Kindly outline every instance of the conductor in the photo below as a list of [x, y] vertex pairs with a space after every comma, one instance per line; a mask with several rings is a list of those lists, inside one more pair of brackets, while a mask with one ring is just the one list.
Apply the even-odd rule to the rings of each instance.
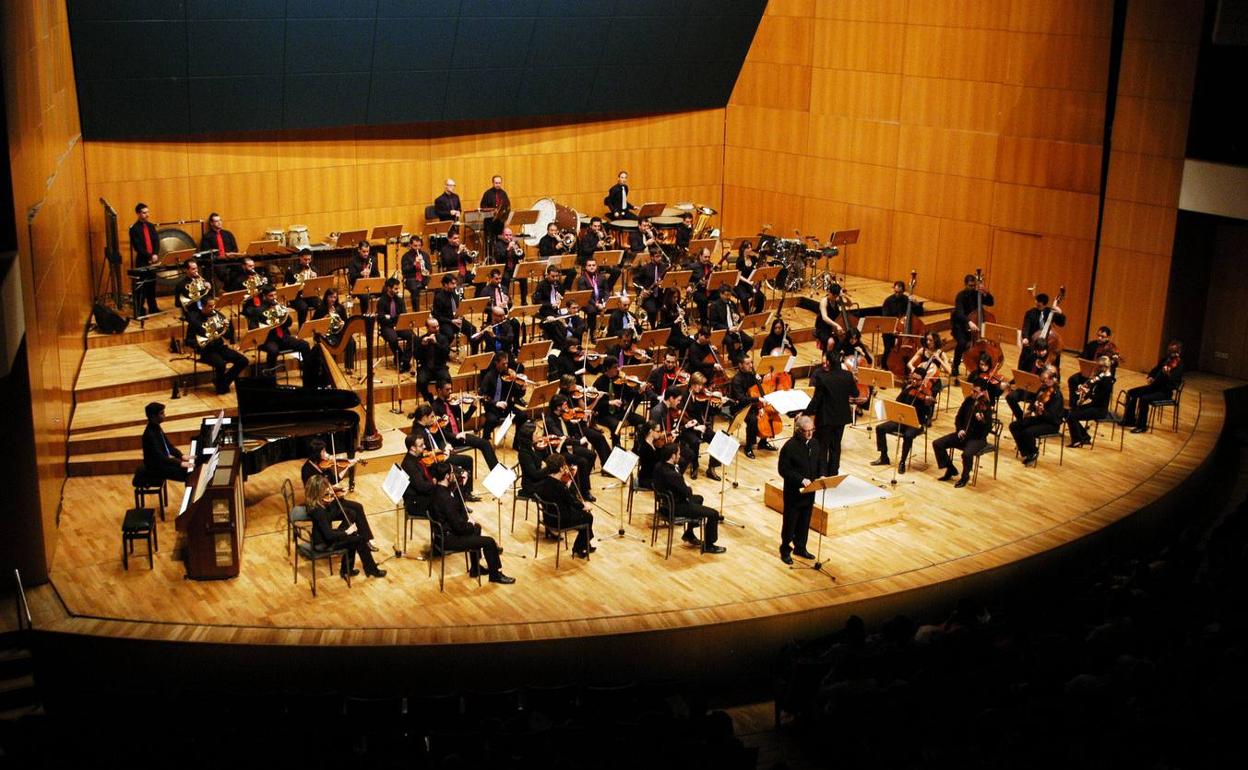
[[792, 554], [804, 559], [816, 558], [807, 550], [807, 539], [815, 497], [815, 493], [802, 493], [802, 489], [812, 481], [824, 475], [822, 451], [818, 442], [814, 441], [814, 421], [809, 415], [802, 415], [796, 419], [794, 437], [784, 444], [778, 455], [778, 471], [783, 481], [783, 498], [784, 508], [781, 533], [780, 558], [786, 564], [793, 564]]

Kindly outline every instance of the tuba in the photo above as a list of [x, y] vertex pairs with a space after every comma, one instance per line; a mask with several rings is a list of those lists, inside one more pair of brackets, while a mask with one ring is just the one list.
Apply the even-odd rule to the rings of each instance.
[[262, 317], [265, 324], [272, 326], [279, 325], [288, 319], [290, 311], [288, 307], [278, 302], [262, 311]]
[[193, 304], [197, 302], [210, 292], [210, 287], [209, 283], [201, 277], [197, 276], [186, 285], [186, 296], [183, 302], [183, 307]]
[[200, 335], [196, 335], [195, 339], [198, 346], [202, 348], [222, 337], [228, 329], [229, 324], [224, 314], [219, 312], [215, 312], [203, 321], [204, 334]]

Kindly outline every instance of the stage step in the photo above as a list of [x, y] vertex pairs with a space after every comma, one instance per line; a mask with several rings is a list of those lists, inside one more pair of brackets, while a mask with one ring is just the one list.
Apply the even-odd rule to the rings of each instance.
[[137, 321], [131, 321], [126, 330], [119, 334], [106, 334], [93, 330], [88, 333], [86, 339], [86, 349], [94, 349], [144, 343], [161, 342], [167, 344], [171, 338], [181, 338], [185, 332], [177, 314], [169, 311], [145, 319], [141, 326]]
[[158, 400], [165, 405], [167, 422], [192, 417], [200, 418], [215, 414], [222, 410], [228, 415], [236, 414], [237, 409], [235, 393], [219, 395], [206, 387], [183, 393], [179, 400], [165, 397], [154, 398], [151, 394], [140, 394], [78, 403], [75, 408], [70, 430], [70, 439], [80, 434], [127, 428], [138, 428], [137, 433], [141, 434], [146, 421], [144, 410], [145, 404]]
[[[135, 449], [141, 449], [142, 434], [146, 423], [81, 432], [70, 435], [68, 443], [68, 454], [71, 459], [78, 455]], [[193, 416], [175, 420], [166, 419], [162, 426], [169, 440], [177, 446], [185, 446], [199, 434], [203, 416]]]
[[67, 475], [72, 477], [81, 476], [113, 475], [117, 474], [131, 475], [142, 461], [142, 449], [130, 449], [105, 452], [85, 453], [70, 457], [67, 464]]

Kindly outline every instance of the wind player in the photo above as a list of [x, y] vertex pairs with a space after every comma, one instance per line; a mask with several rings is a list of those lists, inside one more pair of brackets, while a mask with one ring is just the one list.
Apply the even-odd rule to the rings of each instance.
[[410, 372], [411, 366], [412, 349], [414, 345], [414, 335], [412, 329], [397, 329], [397, 321], [406, 311], [404, 300], [398, 294], [400, 283], [397, 278], [391, 277], [386, 280], [377, 308], [377, 318], [380, 336], [387, 344], [396, 358], [399, 374]]
[[987, 438], [991, 431], [993, 422], [990, 396], [982, 380], [976, 378], [972, 383], [972, 393], [965, 398], [954, 418], [954, 431], [940, 437], [932, 442], [938, 469], [943, 468], [944, 472], [939, 481], [948, 481], [958, 474], [948, 452], [952, 449], [961, 449], [962, 467], [961, 476], [954, 486], [960, 489], [968, 484], [975, 457], [987, 444]]
[[[665, 493], [671, 495], [674, 505], [673, 516], [690, 519], [682, 536], [683, 541], [701, 549], [702, 553], [723, 554], [727, 549], [717, 545], [719, 512], [715, 509], [704, 505], [702, 496], [694, 494], [677, 467], [680, 461], [677, 447], [669, 444], [658, 450], [657, 456], [659, 463], [654, 470], [652, 483], [656, 494]], [[695, 533], [693, 520], [703, 519], [705, 540], [700, 540]]]
[[607, 337], [614, 337], [620, 336], [626, 331], [631, 331], [635, 336], [640, 336], [643, 330], [640, 319], [631, 309], [632, 303], [632, 296], [623, 293], [620, 297], [620, 306], [611, 312], [607, 329]]
[[[510, 227], [502, 227], [500, 236], [492, 241], [493, 245], [491, 261], [502, 265], [502, 284], [505, 291], [509, 291], [512, 283], [517, 265], [525, 259], [524, 245], [520, 240], [516, 239], [514, 233]], [[527, 295], [527, 279], [522, 279], [520, 285], [522, 297]]]
[[609, 237], [605, 231], [602, 219], [598, 217], [592, 217], [589, 226], [577, 241], [577, 264], [583, 267], [596, 251], [609, 249], [608, 241]]
[[899, 433], [902, 438], [901, 452], [897, 468], [899, 474], [905, 474], [907, 461], [915, 438], [923, 433], [924, 429], [931, 423], [935, 398], [932, 380], [924, 377], [916, 371], [911, 373], [910, 378], [897, 399], [899, 403], [912, 405], [916, 411], [920, 427], [909, 426], [892, 420], [878, 424], [875, 429], [877, 448], [880, 454], [870, 465], [877, 466], [892, 465], [888, 454], [888, 441]]
[[[232, 322], [216, 310], [216, 298], [207, 295], [201, 302], [203, 310], [192, 317], [188, 317], [186, 343], [197, 351], [201, 360], [212, 368], [214, 373], [213, 381], [216, 394], [226, 394], [249, 363], [247, 357], [227, 344], [234, 342], [234, 330]], [[224, 331], [209, 339], [209, 333], [206, 327], [210, 322], [223, 326]], [[201, 342], [201, 337], [207, 341]]]
[[975, 274], [965, 274], [964, 279], [964, 288], [956, 295], [951, 316], [951, 333], [955, 340], [956, 344], [952, 365], [952, 376], [958, 376], [963, 355], [971, 343], [971, 335], [983, 333], [976, 322], [979, 306], [989, 307], [995, 304], [994, 296], [980, 287]]
[[[132, 269], [159, 264], [160, 239], [155, 225], [151, 223], [149, 206], [139, 201], [135, 207], [136, 221], [129, 227], [129, 235], [132, 254]], [[154, 274], [141, 279], [134, 279], [135, 285], [133, 289], [135, 313], [143, 314], [143, 305], [146, 304], [146, 314], [150, 315], [159, 312], [156, 297], [156, 282]]]
[[742, 323], [744, 319], [737, 311], [736, 301], [731, 288], [725, 285], [719, 288], [719, 299], [709, 305], [709, 321], [713, 330], [726, 329], [724, 344], [731, 362], [738, 364], [747, 356], [754, 343], [753, 336], [741, 330]]
[[427, 288], [431, 266], [431, 257], [423, 248], [423, 240], [420, 235], [416, 235], [411, 238], [408, 251], [401, 257], [401, 273], [406, 293], [411, 299], [413, 310], [420, 310], [420, 294]]
[[614, 281], [615, 277], [610, 268], [605, 269], [606, 275], [600, 273], [596, 260], [591, 255], [586, 261], [582, 271], [575, 284], [576, 290], [592, 292], [585, 306], [586, 323], [589, 334], [589, 340], [593, 342], [597, 332], [597, 320], [600, 313], [604, 311], [611, 285]]
[[460, 317], [459, 309], [458, 279], [453, 275], [444, 275], [442, 279], [442, 288], [435, 293], [431, 308], [431, 315], [438, 320], [443, 330], [443, 334], [453, 340], [455, 333], [467, 336], [472, 354], [477, 354], [480, 342], [476, 337], [477, 328], [466, 318]]
[[681, 222], [676, 229], [675, 243], [678, 253], [687, 253], [691, 243], [693, 234], [693, 214], [686, 212], [681, 215]]
[[700, 323], [707, 323], [708, 306], [712, 300], [713, 291], [710, 287], [710, 279], [715, 267], [711, 263], [711, 249], [703, 248], [697, 257], [697, 264], [693, 267], [690, 285], [694, 287], [693, 298], [698, 309]]
[[[1102, 326], [1097, 329], [1095, 338], [1086, 343], [1079, 358], [1089, 361], [1096, 361], [1103, 356], [1110, 358], [1110, 374], [1115, 376], [1117, 367], [1121, 361], [1121, 355], [1115, 343], [1111, 340], [1112, 332], [1109, 326]], [[1090, 379], [1084, 376], [1081, 371], [1076, 371], [1068, 380], [1068, 388], [1069, 400], [1072, 404], [1077, 401], [1076, 394], [1078, 386]]]
[[431, 401], [435, 414], [439, 419], [439, 423], [446, 423], [440, 429], [451, 445], [457, 448], [468, 447], [479, 451], [488, 468], [492, 470], [499, 462], [491, 440], [467, 431], [467, 422], [477, 410], [475, 397], [466, 411], [462, 406], [463, 395], [457, 403], [452, 403], [453, 384], [449, 379], [438, 379], [435, 384], [437, 396]]
[[634, 212], [638, 208], [629, 202], [628, 197], [629, 193], [628, 176], [627, 171], [620, 171], [617, 176], [617, 183], [611, 187], [603, 201], [609, 215], [609, 219], [636, 219]]
[[447, 237], [447, 241], [441, 248], [439, 260], [439, 265], [442, 271], [457, 272], [461, 281], [466, 284], [470, 281], [475, 271], [475, 265], [467, 247], [462, 244], [462, 235], [459, 229], [452, 227]]
[[1057, 382], [1057, 368], [1047, 364], [1041, 376], [1042, 384], [1030, 406], [1028, 414], [1011, 422], [1009, 428], [1025, 466], [1034, 465], [1038, 458], [1037, 436], [1058, 431], [1060, 427], [1064, 406], [1064, 400]]
[[1097, 358], [1098, 372], [1091, 377], [1086, 379], [1071, 391], [1071, 406], [1066, 417], [1070, 441], [1069, 448], [1078, 448], [1090, 442], [1092, 438], [1083, 424], [1086, 421], [1107, 419], [1109, 415], [1109, 404], [1113, 389], [1114, 379], [1112, 368], [1112, 360], [1108, 355]]
[[441, 323], [436, 317], [426, 317], [424, 333], [411, 345], [414, 351], [413, 356], [417, 365], [416, 376], [417, 390], [427, 401], [433, 401], [433, 396], [430, 390], [430, 384], [438, 381], [451, 379], [448, 366], [450, 355], [450, 340], [443, 330]]
[[208, 229], [203, 233], [199, 246], [199, 251], [204, 252], [213, 250], [217, 251], [219, 259], [238, 252], [237, 242], [234, 235], [229, 231], [223, 228], [222, 219], [219, 213], [213, 211], [208, 218]]
[[[312, 252], [307, 249], [300, 249], [297, 263], [288, 268], [284, 276], [285, 284], [298, 284], [317, 277], [317, 274], [312, 265]], [[302, 326], [310, 312], [315, 312], [319, 304], [319, 299], [314, 295], [305, 298], [302, 287], [295, 297], [291, 300], [291, 305], [296, 311], [299, 324]]]
[[[347, 311], [339, 302], [339, 295], [336, 289], [329, 287], [323, 294], [313, 315], [313, 321], [328, 317], [332, 314], [338, 317], [344, 324], [348, 317]], [[357, 347], [354, 338], [349, 338], [343, 350], [343, 358], [345, 369], [349, 372], [353, 372]], [[346, 332], [345, 327], [335, 334], [327, 333], [324, 338], [329, 345], [336, 347], [341, 341], [341, 337]]]
[[[201, 277], [198, 263], [193, 259], [188, 259], [185, 264], [185, 274], [176, 286], [175, 291], [175, 296], [178, 306], [182, 308], [183, 314], [188, 324], [197, 318], [201, 318], [203, 314], [203, 305], [206, 299], [214, 294], [211, 283]], [[207, 293], [195, 301], [191, 300], [189, 294], [189, 286], [200, 281], [208, 284]]]
[[[266, 355], [265, 370], [275, 370], [278, 353], [285, 351], [294, 351], [298, 353], [305, 387], [315, 387], [319, 381], [319, 356], [313, 354], [313, 350], [307, 341], [297, 338], [291, 331], [293, 320], [288, 312], [285, 317], [271, 327], [265, 340], [259, 347]], [[265, 284], [262, 290], [262, 303], [253, 314], [257, 327], [264, 323], [265, 312], [273, 308], [279, 307], [276, 296], [276, 288], [271, 284]]]
[[648, 262], [634, 270], [632, 278], [635, 284], [641, 291], [638, 301], [641, 307], [646, 313], [652, 324], [657, 322], [662, 290], [661, 283], [667, 272], [664, 262], [664, 255], [660, 248], [651, 247]]
[[349, 288], [354, 288], [355, 284], [359, 279], [377, 277], [378, 271], [368, 241], [362, 240], [357, 243], [357, 248], [348, 266], [348, 278]]

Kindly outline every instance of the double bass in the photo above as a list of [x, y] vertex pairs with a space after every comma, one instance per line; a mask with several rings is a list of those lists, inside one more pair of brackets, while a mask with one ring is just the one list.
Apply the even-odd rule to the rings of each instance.
[[[1045, 359], [1046, 363], [1055, 365], [1062, 349], [1062, 340], [1057, 328], [1052, 322], [1056, 313], [1060, 312], [1060, 306], [1066, 296], [1066, 289], [1064, 285], [1059, 287], [1058, 295], [1050, 307], [1051, 311], [1040, 329], [1032, 335], [1030, 342], [1035, 343], [1042, 339], [1047, 342], [1047, 354]], [[1036, 288], [1032, 286], [1030, 290], [1034, 298]]]
[[983, 283], [982, 268], [977, 268], [975, 276], [976, 282], [976, 323], [977, 331], [973, 333], [977, 339], [968, 346], [963, 357], [972, 363], [967, 367], [976, 366], [982, 354], [987, 354], [992, 361], [992, 367], [989, 374], [995, 375], [1004, 361], [1004, 354], [998, 342], [986, 339], [982, 334], [985, 322], [995, 322], [995, 317], [991, 312], [984, 309], [982, 298], [983, 294]]
[[918, 348], [922, 336], [925, 332], [925, 324], [913, 315], [913, 295], [917, 281], [917, 271], [912, 269], [908, 292], [906, 312], [904, 316], [898, 318], [894, 331], [897, 339], [884, 366], [900, 380], [906, 378], [906, 365]]

